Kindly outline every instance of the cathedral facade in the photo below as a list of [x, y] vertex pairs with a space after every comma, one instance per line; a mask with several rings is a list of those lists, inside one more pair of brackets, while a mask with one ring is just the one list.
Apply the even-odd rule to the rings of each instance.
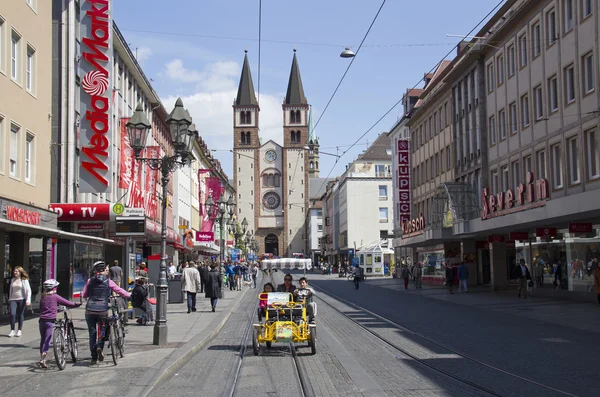
[[247, 55], [245, 55], [237, 96], [233, 104], [233, 132], [234, 136], [233, 159], [233, 168], [236, 208], [235, 212], [238, 222], [246, 218], [248, 222], [248, 230], [252, 230], [260, 246], [259, 253], [269, 253], [281, 257], [292, 257], [292, 253], [301, 253], [305, 252], [307, 233], [305, 227], [308, 207], [309, 189], [308, 178], [318, 176], [318, 140], [310, 135], [310, 106], [305, 96], [295, 50], [286, 95], [282, 104], [283, 130], [283, 146], [271, 140], [263, 142], [260, 136], [260, 107], [256, 97]]

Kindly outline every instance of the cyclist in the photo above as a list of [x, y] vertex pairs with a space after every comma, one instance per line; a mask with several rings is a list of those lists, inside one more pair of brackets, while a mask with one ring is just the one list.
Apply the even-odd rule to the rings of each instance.
[[103, 261], [99, 261], [94, 263], [92, 270], [93, 276], [87, 280], [82, 293], [83, 297], [87, 298], [85, 318], [88, 326], [90, 351], [92, 356], [91, 365], [95, 365], [98, 361], [103, 361], [104, 357], [103, 351], [104, 345], [104, 340], [98, 341], [97, 326], [100, 321], [108, 316], [109, 306], [109, 298], [113, 291], [125, 298], [129, 298], [131, 294], [118, 286], [113, 281], [108, 278], [108, 269], [107, 264]]
[[39, 328], [41, 340], [40, 343], [40, 352], [41, 358], [38, 364], [41, 368], [48, 368], [46, 364], [46, 356], [49, 349], [52, 337], [54, 325], [59, 307], [61, 305], [71, 308], [79, 307], [81, 304], [69, 301], [56, 294], [56, 289], [59, 284], [59, 282], [53, 279], [49, 279], [43, 282], [43, 292], [39, 307]]

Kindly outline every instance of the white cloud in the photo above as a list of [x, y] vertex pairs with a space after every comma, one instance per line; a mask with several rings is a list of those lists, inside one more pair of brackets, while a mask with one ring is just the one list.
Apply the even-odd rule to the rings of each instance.
[[141, 47], [136, 48], [136, 54], [137, 60], [140, 64], [148, 60], [152, 54], [152, 50], [148, 47], [143, 46]]
[[[233, 146], [233, 110], [232, 105], [237, 93], [237, 87], [242, 66], [235, 62], [216, 62], [208, 65], [201, 71], [187, 69], [181, 60], [175, 59], [167, 64], [164, 75], [173, 80], [185, 83], [196, 83], [196, 88], [194, 93], [182, 97], [185, 108], [188, 109], [200, 134], [207, 143], [210, 149], [220, 150], [214, 154], [221, 162], [226, 173], [231, 177], [232, 155], [228, 152]], [[263, 143], [271, 139], [282, 145], [283, 129], [283, 119], [281, 105], [283, 94], [263, 94], [260, 97], [261, 110], [260, 115], [260, 133]], [[169, 110], [173, 107], [177, 97], [172, 94], [163, 99], [164, 106]]]

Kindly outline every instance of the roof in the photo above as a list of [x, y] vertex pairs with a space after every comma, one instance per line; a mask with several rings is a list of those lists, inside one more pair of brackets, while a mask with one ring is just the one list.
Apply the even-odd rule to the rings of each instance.
[[246, 51], [239, 85], [235, 105], [240, 106], [258, 106], [258, 101], [257, 101], [254, 88], [250, 69], [247, 55], [247, 51]]
[[334, 178], [309, 178], [309, 199], [319, 199], [322, 197], [326, 190], [328, 182], [336, 180]]
[[289, 79], [287, 91], [285, 99], [285, 104], [290, 105], [306, 105], [307, 101], [304, 92], [296, 55], [296, 50], [294, 50], [293, 60]]
[[359, 160], [391, 160], [391, 154], [388, 154], [388, 150], [391, 149], [391, 139], [388, 132], [382, 132], [377, 138], [369, 147], [363, 154], [358, 157]]
[[444, 71], [450, 64], [453, 61], [447, 60], [442, 60], [439, 64], [435, 71], [431, 80], [427, 85], [427, 88], [421, 93], [420, 98], [417, 102], [416, 106], [421, 106], [422, 100], [431, 90]]

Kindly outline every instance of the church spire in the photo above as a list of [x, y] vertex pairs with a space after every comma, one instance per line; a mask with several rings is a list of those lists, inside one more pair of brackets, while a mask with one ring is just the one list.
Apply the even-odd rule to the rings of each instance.
[[288, 84], [287, 93], [285, 99], [285, 105], [307, 105], [307, 100], [304, 94], [301, 78], [296, 55], [296, 51], [294, 48], [294, 53], [292, 65]]
[[244, 60], [238, 91], [235, 103], [235, 105], [240, 106], [246, 106], [250, 105], [254, 106], [258, 106], [258, 101], [257, 101], [254, 88], [246, 50]]

